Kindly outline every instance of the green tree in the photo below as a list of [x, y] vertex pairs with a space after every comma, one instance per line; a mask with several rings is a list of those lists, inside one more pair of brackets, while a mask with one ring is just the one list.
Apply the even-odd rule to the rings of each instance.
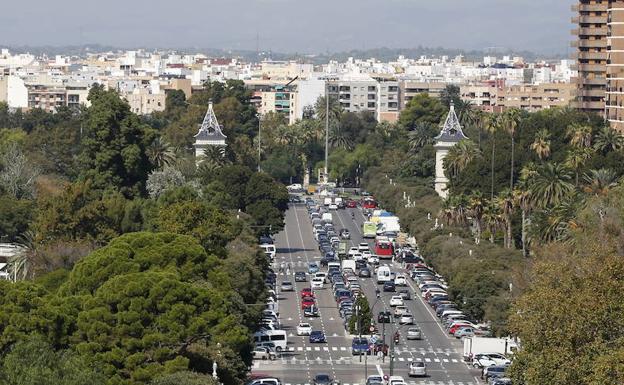
[[354, 312], [357, 308], [357, 317], [355, 312], [349, 320], [349, 330], [351, 334], [363, 334], [365, 335], [369, 333], [369, 329], [373, 324], [373, 318], [369, 303], [365, 296], [359, 296], [356, 300], [354, 306]]
[[447, 84], [442, 91], [440, 96], [440, 100], [445, 107], [449, 108], [452, 103], [456, 104], [461, 101], [460, 94], [460, 87], [455, 84]]
[[451, 179], [455, 177], [468, 166], [467, 165], [480, 155], [479, 150], [475, 143], [469, 140], [462, 140], [450, 149], [444, 160], [445, 167], [449, 172]]
[[572, 177], [569, 171], [563, 165], [556, 163], [548, 162], [538, 167], [535, 175], [530, 181], [530, 185], [531, 195], [536, 206], [541, 208], [552, 207], [560, 203], [574, 191], [574, 186], [571, 182]]
[[86, 135], [83, 139], [84, 148], [81, 157], [82, 169], [81, 176], [83, 180], [91, 179], [95, 188], [101, 189], [116, 188], [128, 197], [138, 196], [144, 192], [146, 179], [151, 167], [146, 151], [147, 147], [153, 141], [155, 134], [151, 129], [141, 124], [139, 118], [131, 112], [128, 103], [120, 99], [119, 95], [114, 91], [103, 91], [98, 88], [92, 88], [89, 95], [91, 106], [88, 111], [88, 117], [86, 121]]
[[535, 136], [535, 141], [531, 144], [531, 148], [536, 154], [540, 160], [544, 160], [550, 156], [550, 148], [551, 144], [550, 137], [550, 133], [545, 129], [540, 129]]
[[502, 123], [504, 130], [510, 135], [511, 141], [511, 149], [510, 172], [510, 190], [513, 190], [514, 182], [514, 165], [516, 132], [517, 130], [520, 118], [520, 110], [513, 108], [504, 112]]
[[[342, 112], [342, 108], [339, 102], [336, 98], [329, 96], [329, 117], [330, 123], [338, 120]], [[319, 96], [314, 106], [316, 114], [318, 120], [324, 123], [326, 120], [327, 112], [326, 114], [327, 106], [327, 101], [325, 96]]]
[[592, 143], [592, 127], [588, 125], [576, 124], [572, 124], [567, 129], [566, 134], [570, 140], [570, 144], [577, 147], [584, 148], [591, 147]]
[[615, 130], [609, 126], [605, 126], [600, 129], [596, 135], [594, 141], [594, 148], [598, 151], [604, 153], [612, 151], [618, 151], [624, 147], [624, 138]]
[[431, 97], [425, 93], [421, 93], [412, 98], [409, 102], [406, 107], [401, 113], [399, 119], [399, 124], [408, 131], [415, 130], [418, 125], [422, 123], [437, 126], [447, 111], [443, 104], [438, 99]]
[[173, 165], [176, 156], [173, 147], [168, 144], [162, 137], [158, 137], [150, 144], [146, 150], [146, 154], [149, 160], [154, 167], [158, 169], [163, 169], [164, 167]]

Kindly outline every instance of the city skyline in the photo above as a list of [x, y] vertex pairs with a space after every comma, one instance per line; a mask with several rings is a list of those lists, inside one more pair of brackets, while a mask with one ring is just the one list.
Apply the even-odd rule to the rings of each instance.
[[492, 47], [504, 50], [525, 50], [545, 54], [565, 54], [569, 52], [570, 6], [574, 2], [569, 0], [523, 1], [476, 0], [469, 2], [458, 0], [444, 0], [433, 2], [422, 2], [411, 0], [387, 0], [381, 13], [379, 4], [370, 0], [359, 1], [349, 0], [333, 3], [324, 0], [313, 4], [296, 4], [290, 0], [238, 0], [222, 2], [192, 0], [187, 2], [176, 12], [172, 12], [168, 4], [159, 0], [151, 2], [149, 10], [144, 4], [127, 5], [118, 0], [111, 1], [106, 9], [95, 9], [74, 0], [70, 0], [60, 9], [40, 0], [35, 0], [29, 10], [23, 10], [15, 3], [5, 4], [5, 12], [0, 17], [0, 44], [24, 46], [102, 44], [122, 47], [137, 46], [182, 48], [191, 47], [242, 50], [268, 50], [287, 53], [319, 53], [384, 47], [395, 48], [408, 48], [420, 46], [473, 50], [485, 50]]

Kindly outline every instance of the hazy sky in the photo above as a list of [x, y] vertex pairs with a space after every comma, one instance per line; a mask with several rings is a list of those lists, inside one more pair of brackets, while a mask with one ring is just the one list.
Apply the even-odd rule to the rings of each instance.
[[188, 47], [237, 49], [256, 49], [256, 37], [258, 33], [261, 50], [307, 53], [381, 47], [408, 48], [419, 46], [471, 49], [494, 47], [530, 50], [543, 53], [569, 53], [571, 6], [575, 0], [291, 0], [91, 0], [33, 0], [27, 1], [4, 0], [0, 14], [0, 45], [61, 45], [95, 43], [119, 46]]

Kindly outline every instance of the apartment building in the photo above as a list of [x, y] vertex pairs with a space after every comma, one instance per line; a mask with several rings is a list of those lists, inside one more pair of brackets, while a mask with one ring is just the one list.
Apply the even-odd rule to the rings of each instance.
[[606, 118], [614, 128], [621, 132], [624, 132], [624, 0], [611, 0], [609, 2], [607, 31], [608, 29], [607, 48], [607, 84], [606, 91], [605, 112]]
[[404, 109], [412, 98], [417, 95], [422, 93], [426, 93], [430, 96], [438, 98], [446, 86], [446, 82], [435, 82], [411, 80], [404, 80], [400, 82], [400, 103], [401, 109]]
[[572, 18], [572, 22], [577, 27], [571, 31], [576, 38], [572, 43], [572, 47], [576, 48], [573, 58], [577, 60], [578, 76], [576, 80], [578, 91], [573, 106], [585, 111], [603, 114], [605, 107], [605, 96], [607, 69], [608, 6], [611, 1], [607, 0], [581, 0], [576, 4], [572, 6], [572, 11], [578, 14]]
[[390, 78], [382, 78], [374, 79], [368, 75], [362, 74], [350, 74], [341, 77], [339, 80], [334, 80], [328, 81], [328, 91], [331, 97], [337, 98], [342, 108], [347, 111], [356, 113], [366, 111], [373, 113], [378, 121], [396, 121], [400, 110], [399, 83], [397, 80]]
[[511, 108], [518, 108], [533, 112], [544, 109], [548, 109], [556, 107], [563, 107], [567, 106], [573, 101], [576, 94], [576, 85], [568, 83], [546, 83], [535, 85], [514, 85], [502, 88], [497, 90], [495, 96], [496, 100], [494, 104], [497, 108], [503, 110]]

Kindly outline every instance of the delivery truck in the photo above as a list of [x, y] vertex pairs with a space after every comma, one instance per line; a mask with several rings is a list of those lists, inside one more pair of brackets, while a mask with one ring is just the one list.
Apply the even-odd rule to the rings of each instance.
[[511, 354], [518, 349], [518, 343], [511, 338], [494, 338], [473, 336], [475, 337], [468, 337], [463, 339], [463, 356], [465, 361], [471, 361], [476, 354], [487, 353], [498, 353], [506, 356]]

